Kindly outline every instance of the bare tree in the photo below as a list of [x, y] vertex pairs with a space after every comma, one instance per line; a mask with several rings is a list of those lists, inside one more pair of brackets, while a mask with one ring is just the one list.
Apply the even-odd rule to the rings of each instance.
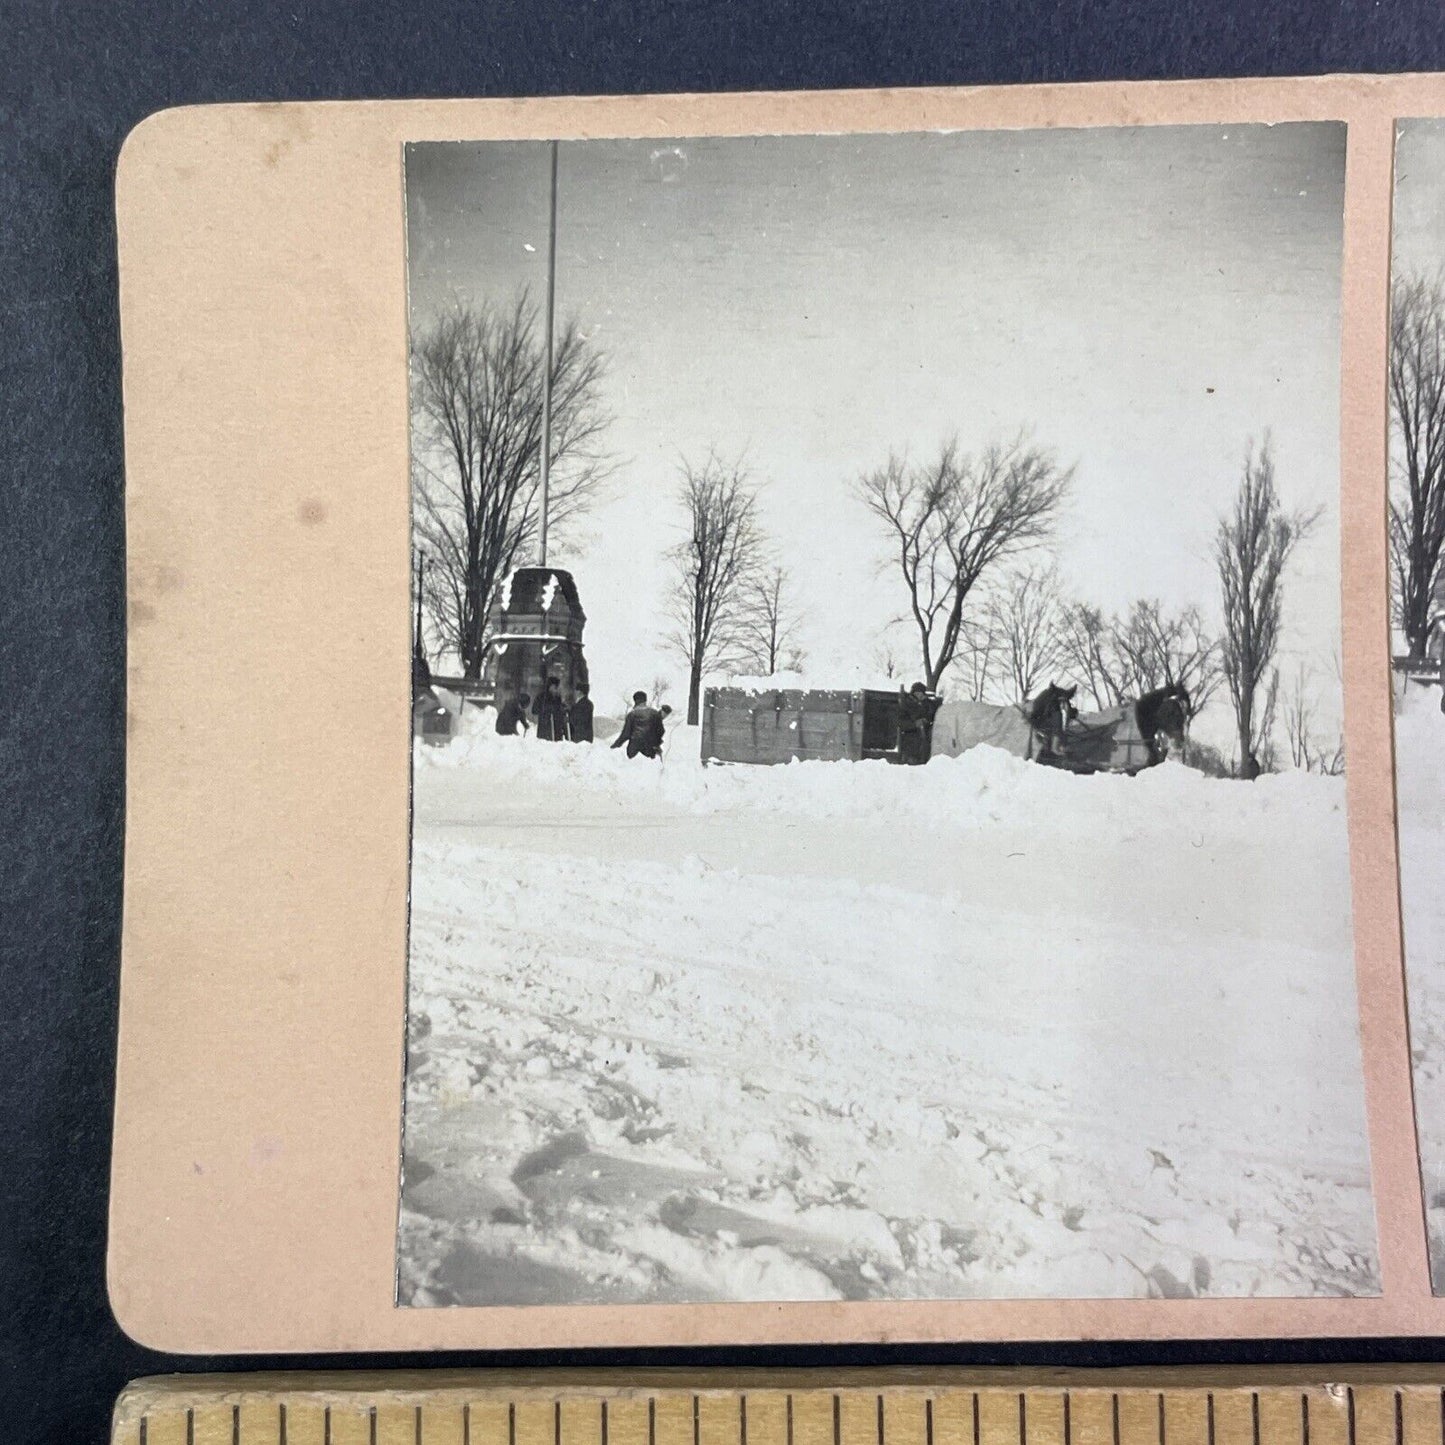
[[1065, 659], [1065, 611], [1060, 597], [1056, 572], [1053, 568], [1029, 568], [1014, 572], [990, 596], [986, 610], [995, 644], [996, 672], [1010, 702], [1030, 698], [1056, 672]]
[[1320, 733], [1317, 721], [1317, 699], [1313, 691], [1314, 669], [1301, 660], [1282, 692], [1282, 723], [1292, 766], [1297, 769], [1331, 775], [1341, 775], [1344, 770], [1344, 746], [1342, 734], [1337, 731], [1332, 738]]
[[960, 629], [960, 639], [952, 670], [969, 701], [984, 701], [990, 697], [999, 672], [999, 655], [1002, 644], [992, 606], [983, 606], [966, 613]]
[[1036, 547], [1049, 538], [1072, 479], [1072, 468], [1061, 468], [1052, 452], [1029, 443], [1021, 436], [1008, 443], [993, 445], [976, 454], [962, 454], [955, 440], [945, 444], [931, 463], [914, 465], [897, 453], [882, 467], [861, 477], [857, 487], [863, 503], [883, 523], [908, 595], [909, 612], [918, 632], [924, 681], [934, 691], [958, 652], [969, 593], [1001, 561]]
[[872, 651], [871, 658], [872, 668], [891, 681], [899, 678], [901, 671], [898, 659], [898, 650], [891, 635], [892, 624], [884, 629]]
[[1126, 668], [1115, 646], [1117, 620], [1106, 617], [1102, 609], [1083, 603], [1075, 603], [1065, 609], [1061, 627], [1060, 644], [1066, 670], [1089, 691], [1095, 708], [1101, 710], [1116, 706], [1128, 697], [1130, 682]]
[[1224, 618], [1221, 663], [1236, 717], [1241, 777], [1256, 779], [1269, 761], [1280, 680], [1274, 665], [1281, 627], [1284, 571], [1295, 549], [1312, 531], [1320, 512], [1285, 513], [1276, 488], [1271, 445], [1267, 435], [1257, 450], [1252, 442], [1246, 454], [1239, 488], [1232, 511], [1219, 520], [1214, 549], [1221, 586]]
[[669, 609], [675, 627], [666, 640], [689, 667], [687, 719], [690, 726], [699, 722], [702, 677], [708, 672], [741, 659], [742, 623], [748, 591], [757, 574], [764, 543], [758, 523], [756, 493], [742, 462], [726, 462], [713, 450], [701, 464], [681, 463], [680, 499], [687, 517], [688, 536], [669, 551], [674, 571]]
[[1314, 703], [1309, 690], [1309, 672], [1305, 664], [1300, 661], [1285, 690], [1282, 720], [1292, 767], [1302, 770], [1310, 770], [1314, 751]]
[[[524, 291], [507, 310], [491, 303], [453, 307], [414, 337], [412, 354], [413, 478], [416, 536], [430, 559], [424, 600], [438, 642], [459, 657], [466, 678], [478, 678], [484, 658], [488, 612], [502, 579], [525, 558], [538, 529], [544, 350], [538, 334], [536, 309]], [[571, 321], [562, 327], [554, 343], [549, 528], [553, 536], [588, 505], [610, 469], [600, 447], [609, 419], [600, 403], [604, 361]]]
[[1204, 707], [1221, 682], [1220, 645], [1205, 625], [1201, 611], [1192, 605], [1171, 613], [1157, 599], [1139, 599], [1124, 616], [1106, 617], [1101, 609], [1079, 602], [1066, 610], [1061, 631], [1063, 666], [1089, 690], [1098, 709], [1116, 706], [1159, 687], [1178, 683], [1188, 689], [1195, 711]]
[[1115, 626], [1115, 645], [1131, 681], [1132, 692], [1135, 697], [1164, 686], [1181, 685], [1189, 692], [1194, 711], [1202, 710], [1222, 681], [1219, 641], [1208, 632], [1199, 609], [1190, 605], [1172, 614], [1156, 599], [1141, 599], [1133, 604], [1125, 621]]
[[1390, 504], [1390, 537], [1396, 619], [1405, 635], [1413, 662], [1424, 657], [1441, 577], [1442, 550], [1445, 546], [1445, 277], [1416, 277], [1398, 279], [1392, 293], [1389, 392], [1391, 405], [1393, 494]]
[[782, 565], [774, 564], [750, 579], [744, 589], [738, 627], [740, 649], [746, 661], [759, 675], [768, 676], [782, 670], [798, 670], [804, 656], [796, 641], [803, 616], [794, 607], [790, 574]]

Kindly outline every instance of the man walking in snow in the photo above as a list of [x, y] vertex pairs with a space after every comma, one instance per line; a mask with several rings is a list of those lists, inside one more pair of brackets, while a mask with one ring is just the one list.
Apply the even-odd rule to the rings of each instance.
[[498, 712], [495, 730], [498, 735], [507, 736], [517, 736], [519, 726], [524, 735], [529, 729], [526, 714], [527, 707], [530, 702], [530, 696], [523, 692], [507, 701]]
[[628, 758], [640, 755], [650, 758], [659, 758], [663, 739], [664, 714], [648, 704], [646, 692], [639, 690], [633, 694], [633, 704], [612, 747], [617, 748], [626, 745]]
[[564, 741], [567, 736], [567, 710], [561, 696], [559, 679], [554, 676], [547, 678], [543, 694], [539, 697], [533, 707], [538, 738], [547, 741]]
[[568, 725], [571, 741], [591, 743], [594, 739], [594, 708], [590, 698], [588, 684], [579, 684], [568, 714]]

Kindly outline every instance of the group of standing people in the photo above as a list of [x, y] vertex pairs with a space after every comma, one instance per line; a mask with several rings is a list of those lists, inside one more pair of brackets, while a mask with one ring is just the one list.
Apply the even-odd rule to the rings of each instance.
[[[594, 742], [594, 710], [587, 684], [579, 684], [570, 705], [563, 699], [559, 677], [547, 677], [543, 692], [534, 700], [524, 691], [507, 700], [498, 711], [495, 731], [502, 736], [516, 736], [530, 731], [529, 713], [535, 724], [537, 737], [543, 741], [589, 743]], [[640, 756], [656, 759], [661, 756], [670, 706], [652, 707], [644, 691], [633, 693], [633, 704], [612, 747], [625, 747], [629, 758]]]
[[594, 739], [594, 713], [588, 684], [579, 684], [570, 705], [563, 699], [559, 677], [547, 678], [543, 691], [535, 701], [524, 691], [507, 700], [498, 711], [495, 730], [499, 735], [514, 736], [529, 731], [528, 709], [534, 719], [538, 738], [545, 741], [566, 741], [591, 743]]

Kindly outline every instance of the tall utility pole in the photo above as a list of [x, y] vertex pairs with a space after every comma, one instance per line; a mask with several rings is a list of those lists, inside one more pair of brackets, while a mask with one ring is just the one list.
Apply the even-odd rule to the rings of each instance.
[[543, 386], [543, 409], [540, 466], [541, 493], [539, 539], [539, 565], [546, 566], [547, 558], [550, 479], [553, 350], [557, 222], [558, 141], [550, 142], [550, 197], [545, 310], [545, 356]]

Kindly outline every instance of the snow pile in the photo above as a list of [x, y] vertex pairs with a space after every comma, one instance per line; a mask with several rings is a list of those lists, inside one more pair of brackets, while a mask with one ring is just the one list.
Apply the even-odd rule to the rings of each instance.
[[1076, 826], [1081, 845], [1094, 832], [1146, 822], [1184, 831], [1212, 821], [1244, 834], [1282, 818], [1291, 826], [1340, 826], [1345, 804], [1345, 779], [1295, 772], [1267, 776], [1250, 785], [1209, 777], [1170, 761], [1134, 777], [1084, 776], [1039, 766], [985, 744], [953, 757], [935, 757], [921, 770], [884, 762], [802, 761], [773, 766], [701, 765], [699, 729], [670, 726], [661, 766], [604, 745], [562, 747], [529, 737], [496, 737], [492, 712], [472, 710], [461, 737], [444, 749], [416, 747], [417, 768], [457, 774], [447, 785], [454, 794], [519, 792], [564, 818], [585, 796], [586, 806], [653, 813], [711, 815], [740, 812], [815, 819], [866, 820], [970, 829], [1003, 823], [1050, 828]]
[[483, 720], [449, 748], [416, 750], [408, 1085], [400, 1297], [411, 1304], [846, 1298], [1351, 1294], [1378, 1288], [1353, 984], [1348, 856], [1341, 780], [1289, 775], [1250, 784], [1216, 781], [1168, 764], [1134, 779], [1057, 773], [985, 747], [922, 767], [813, 762], [770, 768], [700, 766], [696, 731], [674, 729], [662, 764], [590, 747], [495, 737]]
[[1445, 1289], [1445, 893], [1440, 884], [1445, 865], [1445, 718], [1440, 709], [1440, 692], [1437, 688], [1408, 686], [1396, 703], [1395, 734], [1402, 904], [1417, 1118], [1431, 1238], [1432, 1268], [1437, 1289]]

